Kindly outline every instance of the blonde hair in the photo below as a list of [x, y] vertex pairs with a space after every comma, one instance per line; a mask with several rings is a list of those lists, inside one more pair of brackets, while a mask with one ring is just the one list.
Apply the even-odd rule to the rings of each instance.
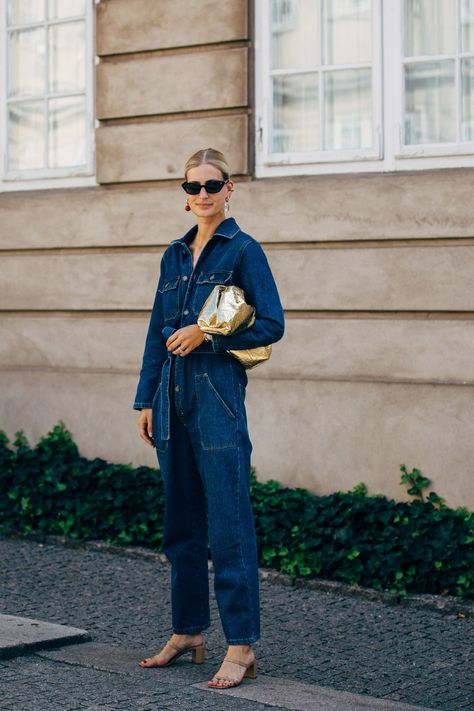
[[184, 170], [185, 179], [187, 179], [187, 174], [190, 169], [197, 167], [203, 164], [208, 164], [218, 169], [222, 174], [224, 179], [227, 180], [230, 178], [230, 169], [224, 154], [217, 150], [212, 148], [208, 148], [197, 151], [186, 162]]

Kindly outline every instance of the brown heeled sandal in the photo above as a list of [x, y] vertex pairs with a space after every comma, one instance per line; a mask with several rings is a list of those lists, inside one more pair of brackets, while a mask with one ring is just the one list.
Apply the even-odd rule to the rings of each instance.
[[[255, 679], [257, 675], [257, 662], [255, 658], [250, 664], [246, 664], [227, 657], [225, 657], [224, 660], [245, 668], [245, 670], [242, 676], [239, 680], [230, 679], [230, 678], [216, 675], [212, 680], [208, 681], [208, 687], [218, 689], [229, 689], [238, 686], [242, 682], [244, 678], [250, 678]], [[223, 686], [216, 683], [218, 680], [226, 682]]]
[[155, 659], [153, 657], [142, 660], [139, 664], [142, 668], [148, 668], [165, 667], [169, 666], [173, 663], [180, 657], [191, 650], [192, 656], [192, 663], [201, 664], [205, 661], [205, 648], [203, 643], [196, 645], [187, 645], [184, 647], [179, 647], [170, 641], [168, 641], [165, 646], [170, 646], [177, 652], [164, 664], [159, 663], [147, 664], [143, 664], [150, 659]]

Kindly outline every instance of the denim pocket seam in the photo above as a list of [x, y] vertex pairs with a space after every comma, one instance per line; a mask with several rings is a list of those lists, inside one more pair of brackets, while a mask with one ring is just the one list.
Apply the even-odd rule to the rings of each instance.
[[[199, 408], [198, 419], [198, 428], [200, 433], [201, 445], [203, 449], [207, 451], [227, 449], [231, 449], [237, 447], [237, 417], [231, 410], [220, 395], [215, 387], [210, 380], [207, 373], [195, 374], [195, 379], [197, 386], [196, 390]], [[203, 384], [212, 396], [226, 414], [229, 419], [229, 424], [235, 429], [233, 442], [219, 445], [215, 444], [205, 444], [204, 439], [205, 439], [201, 424], [201, 416], [204, 406], [201, 391]]]
[[[195, 291], [192, 302], [192, 307], [193, 313], [198, 314], [202, 308], [206, 300], [214, 287], [219, 285], [224, 286], [228, 285], [232, 278], [233, 270], [215, 270], [210, 272], [201, 273], [196, 282], [195, 287]], [[204, 298], [202, 295], [203, 290], [206, 292]], [[212, 280], [208, 274], [215, 276]]]
[[[162, 297], [163, 307], [163, 316], [165, 322], [173, 320], [176, 318], [180, 311], [180, 282], [181, 278], [178, 274], [178, 276], [172, 279], [167, 281], [165, 284], [159, 291]], [[165, 311], [165, 300], [164, 296], [167, 294], [171, 294], [173, 293], [176, 295], [175, 300], [175, 309], [174, 313], [168, 315]]]

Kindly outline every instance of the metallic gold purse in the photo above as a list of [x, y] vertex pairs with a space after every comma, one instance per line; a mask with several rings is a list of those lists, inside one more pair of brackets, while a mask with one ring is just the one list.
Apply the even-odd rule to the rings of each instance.
[[[244, 291], [239, 287], [233, 286], [216, 285], [204, 304], [198, 317], [197, 323], [200, 329], [206, 333], [226, 336], [234, 334], [252, 326], [255, 321], [255, 308], [246, 303]], [[250, 349], [225, 351], [239, 360], [246, 369], [252, 368], [269, 359], [272, 351], [272, 345]]]

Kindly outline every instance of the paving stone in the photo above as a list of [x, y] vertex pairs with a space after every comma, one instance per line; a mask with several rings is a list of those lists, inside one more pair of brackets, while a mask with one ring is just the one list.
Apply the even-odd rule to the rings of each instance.
[[[399, 703], [393, 701], [357, 695], [352, 693], [337, 691], [315, 685], [305, 684], [284, 679], [266, 677], [258, 683], [245, 683], [233, 689], [209, 690], [221, 696], [226, 695], [233, 698], [244, 698], [251, 701], [260, 701], [270, 706], [295, 711], [433, 711], [430, 709]], [[196, 687], [206, 689], [204, 685], [200, 684]]]
[[89, 633], [85, 630], [63, 625], [56, 624], [45, 621], [10, 615], [0, 614], [0, 658], [5, 659], [35, 650], [60, 644], [69, 644], [81, 642], [90, 639]]
[[[157, 651], [170, 633], [171, 615], [168, 566], [153, 558], [116, 555], [97, 549], [82, 550], [28, 541], [0, 538], [2, 573], [0, 577], [0, 609], [7, 614], [44, 620], [85, 630], [91, 634], [92, 642], [1, 661], [0, 711], [79, 711], [97, 709], [119, 711], [192, 709], [202, 711], [262, 711], [270, 706], [262, 701], [227, 696], [192, 686], [204, 683], [217, 671], [226, 647], [213, 595], [211, 599], [212, 626], [206, 633], [206, 662], [195, 666], [185, 656], [168, 669], [142, 669], [134, 662]], [[261, 585], [262, 638], [255, 646], [260, 675], [239, 688], [261, 687], [269, 677], [295, 682], [444, 711], [474, 709], [474, 618], [460, 619], [428, 609], [406, 608], [320, 590], [282, 586], [264, 580]], [[84, 646], [82, 660], [77, 656]]]

